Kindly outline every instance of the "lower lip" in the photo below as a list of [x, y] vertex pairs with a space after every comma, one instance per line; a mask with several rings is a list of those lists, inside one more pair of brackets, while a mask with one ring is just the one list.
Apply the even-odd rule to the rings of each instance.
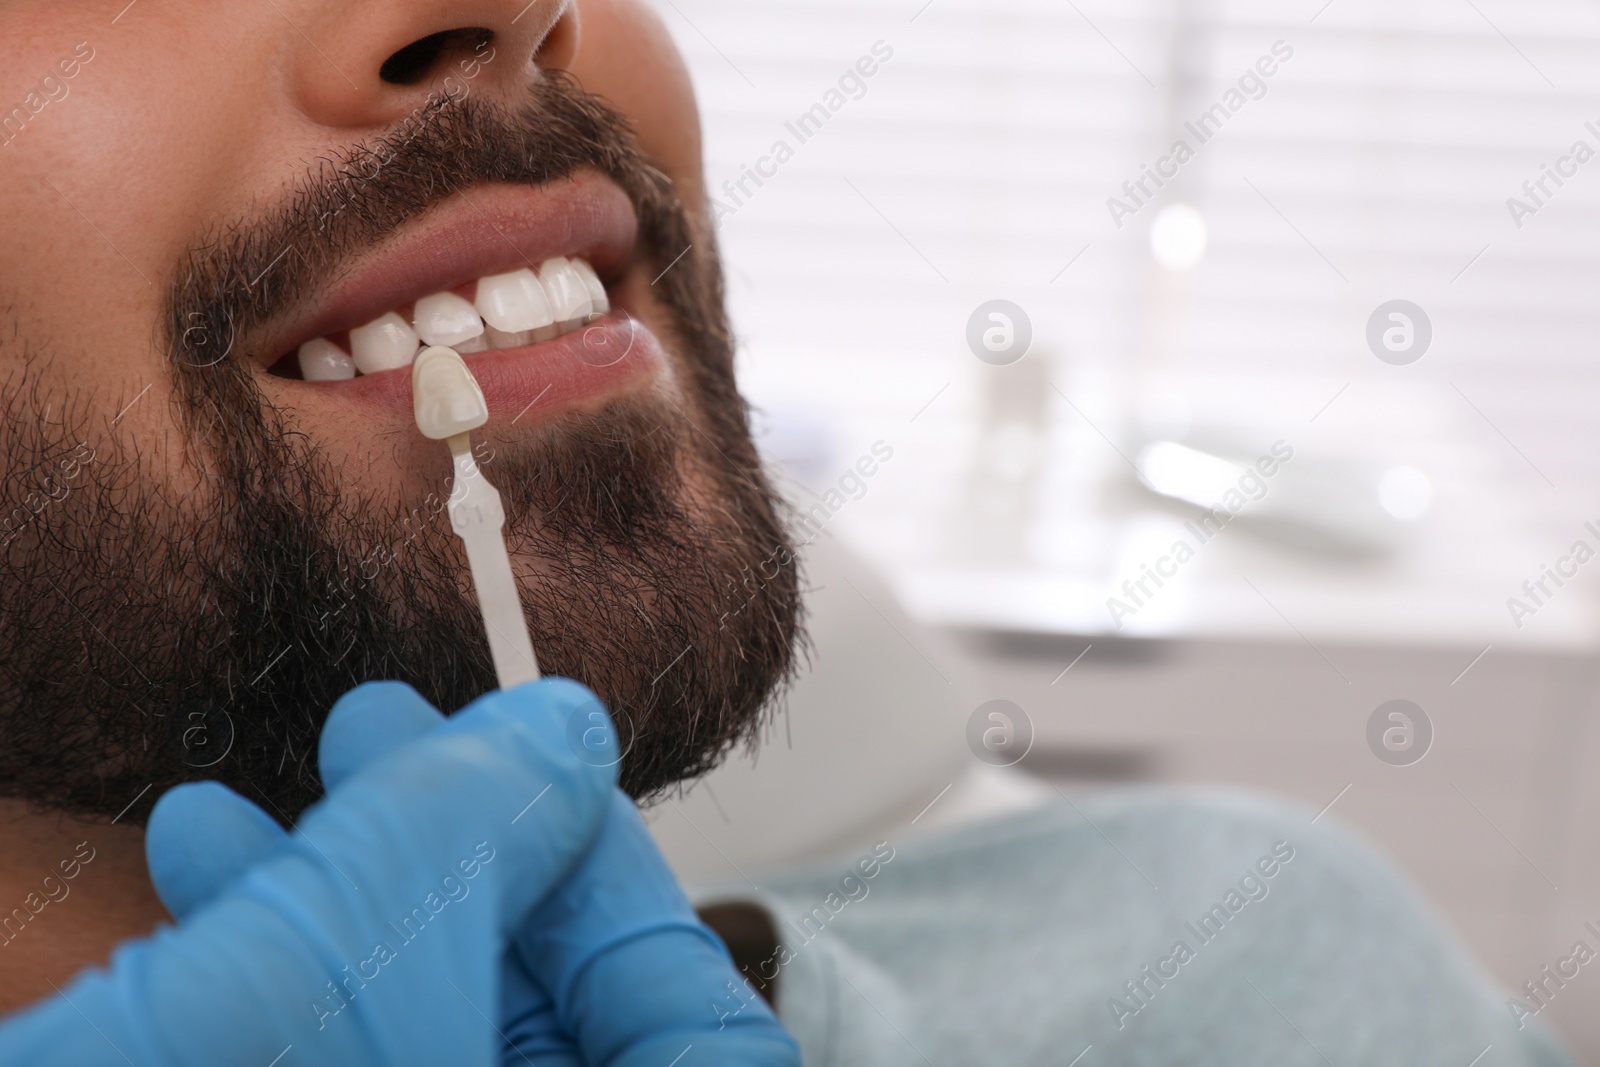
[[[537, 417], [592, 406], [647, 383], [659, 371], [664, 359], [659, 341], [642, 322], [616, 310], [604, 318], [556, 339], [527, 346], [462, 355], [485, 396], [491, 419]], [[408, 367], [340, 381], [304, 383], [307, 388], [327, 391], [341, 399], [392, 410], [408, 419], [413, 417], [412, 377]]]

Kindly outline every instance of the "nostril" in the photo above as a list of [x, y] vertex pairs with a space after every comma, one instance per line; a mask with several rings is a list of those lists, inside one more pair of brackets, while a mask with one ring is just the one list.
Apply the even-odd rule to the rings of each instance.
[[412, 85], [424, 80], [445, 55], [459, 51], [472, 53], [485, 47], [495, 36], [493, 31], [480, 27], [470, 27], [440, 32], [419, 39], [394, 52], [381, 66], [379, 73], [383, 81], [397, 85]]

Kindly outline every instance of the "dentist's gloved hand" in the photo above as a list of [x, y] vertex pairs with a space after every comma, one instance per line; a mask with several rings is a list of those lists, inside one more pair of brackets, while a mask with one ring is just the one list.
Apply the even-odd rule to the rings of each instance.
[[563, 733], [570, 710], [594, 699], [576, 684], [555, 680], [488, 695], [443, 726], [352, 775], [307, 814], [299, 829], [180, 925], [117, 948], [108, 969], [86, 972], [57, 994], [0, 1025], [0, 1064], [95, 1065], [337, 1064], [347, 1067], [405, 1064], [497, 1064], [501, 1039], [485, 1018], [496, 1011], [504, 944], [588, 846], [608, 810], [613, 774], [575, 759]]
[[[718, 941], [695, 917], [628, 800], [613, 787], [601, 828], [577, 866], [544, 883], [544, 902], [509, 933], [516, 947], [504, 954], [497, 1012], [484, 1000], [478, 1026], [486, 1034], [491, 1015], [502, 1062], [522, 1064], [537, 1055], [540, 1067], [582, 1064], [664, 1064], [681, 1055], [678, 1063], [798, 1064], [796, 1048], [763, 1003], [747, 990]], [[229, 900], [296, 842], [250, 802], [213, 783], [173, 789], [156, 807], [147, 837], [152, 877], [164, 900], [187, 929]], [[455, 729], [468, 710], [444, 727], [442, 717], [406, 686], [379, 682], [347, 693], [324, 729], [319, 760], [329, 799], [320, 808], [340, 802], [346, 783], [385, 778], [400, 793], [414, 793], [416, 783], [391, 769], [413, 749]], [[307, 1008], [325, 1030], [382, 992], [411, 1026], [432, 1026], [442, 1007], [477, 1012], [481, 1002], [466, 1004], [465, 984], [436, 977], [430, 986], [384, 989], [396, 960], [363, 962], [356, 979], [339, 972], [356, 994]], [[296, 1045], [296, 1063], [477, 1063], [466, 1046], [403, 1037], [357, 1060], [341, 1048]], [[559, 727], [543, 735], [564, 747], [566, 719], [598, 709], [598, 702], [579, 686], [552, 682], [562, 697]], [[541, 792], [513, 816], [516, 825], [564, 815], [544, 806], [551, 796]], [[206, 1047], [207, 1063], [233, 1062], [234, 1045], [225, 1041]], [[450, 954], [461, 958], [475, 946], [457, 943]], [[592, 766], [588, 770], [609, 784], [610, 772]], [[4, 1060], [6, 1031], [0, 1029], [0, 1063]], [[423, 796], [411, 803], [436, 804], [439, 798]], [[569, 772], [588, 765], [572, 758]]]
[[[503, 1064], [574, 1064], [655, 1067], [724, 1064], [800, 1067], [797, 1047], [764, 1002], [738, 973], [720, 940], [698, 919], [626, 794], [614, 789], [611, 813], [577, 869], [553, 891], [514, 939], [516, 960], [531, 978], [520, 1003], [508, 998], [505, 1032], [511, 1046]], [[551, 999], [559, 1034], [573, 1038], [581, 1057], [563, 1061], [546, 1025]], [[512, 977], [508, 989], [520, 988]]]

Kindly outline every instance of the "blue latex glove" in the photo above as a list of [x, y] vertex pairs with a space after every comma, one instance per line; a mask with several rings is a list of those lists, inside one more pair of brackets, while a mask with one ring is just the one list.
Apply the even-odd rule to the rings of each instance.
[[[736, 970], [721, 941], [697, 917], [627, 796], [615, 790], [610, 816], [573, 875], [557, 887], [515, 939], [516, 952], [541, 989], [549, 991], [561, 1030], [575, 1037], [584, 1064], [635, 1067], [702, 1064], [800, 1065], [797, 1049], [766, 1004]], [[528, 1041], [528, 1026], [512, 1014], [506, 1034], [528, 1058], [545, 1067]], [[506, 1065], [527, 1062], [519, 1056], [507, 1056]]]
[[[370, 763], [348, 760], [349, 774], [285, 838], [220, 786], [202, 785], [179, 791], [173, 818], [204, 809], [207, 795], [230, 807], [230, 825], [248, 825], [244, 838], [228, 843], [234, 864], [251, 851], [265, 853], [218, 892], [197, 891], [203, 879], [172, 879], [181, 925], [118, 947], [108, 969], [86, 972], [61, 992], [0, 1025], [0, 1063], [38, 1067], [277, 1065], [498, 1065], [503, 1041], [489, 1020], [498, 1013], [505, 945], [590, 844], [609, 810], [614, 772], [577, 760], [564, 737], [570, 713], [595, 699], [577, 684], [557, 679], [490, 694], [420, 738], [412, 736]], [[360, 698], [334, 708], [328, 730], [336, 735], [372, 705]]]
[[[612, 788], [608, 814], [586, 855], [515, 934], [504, 962], [500, 1010], [497, 1015], [504, 1064], [573, 1065], [757, 1064], [797, 1065], [798, 1052], [769, 1009], [739, 976], [718, 939], [699, 922], [626, 796]], [[156, 807], [147, 838], [152, 877], [168, 908], [181, 918], [221, 893], [245, 871], [267, 857], [286, 839], [281, 828], [251, 803], [211, 782], [172, 790]], [[395, 683], [373, 683], [348, 693], [324, 729], [319, 754], [320, 771], [330, 793], [363, 768], [438, 728], [445, 719], [410, 689]], [[568, 707], [567, 715], [587, 726], [600, 704], [582, 690], [585, 699]]]

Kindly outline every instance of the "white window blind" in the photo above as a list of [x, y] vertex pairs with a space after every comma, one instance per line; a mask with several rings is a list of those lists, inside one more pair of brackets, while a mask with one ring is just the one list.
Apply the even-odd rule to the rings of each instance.
[[[1119, 453], [1143, 413], [1180, 403], [1196, 418], [1326, 454], [1367, 455], [1420, 466], [1438, 489], [1436, 510], [1409, 551], [1357, 574], [1267, 553], [1260, 565], [1336, 613], [1329, 630], [1384, 614], [1384, 596], [1437, 604], [1440, 626], [1468, 616], [1481, 628], [1503, 624], [1505, 596], [1600, 508], [1600, 312], [1600, 160], [1561, 163], [1580, 139], [1599, 154], [1600, 8], [1573, 0], [1530, 6], [1499, 0], [1214, 0], [910, 0], [661, 0], [660, 10], [688, 57], [701, 95], [713, 191], [788, 142], [794, 155], [727, 194], [721, 232], [746, 390], [761, 407], [828, 427], [834, 450], [810, 478], [819, 490], [881, 438], [896, 455], [836, 520], [931, 615], [1062, 629], [1097, 628], [1144, 520]], [[1016, 367], [986, 367], [966, 349], [967, 316], [993, 297], [1016, 301], [1033, 319], [1034, 350]], [[1378, 362], [1364, 341], [1369, 314], [1395, 297], [1417, 302], [1431, 318], [1435, 340], [1423, 360], [1402, 368]], [[1164, 205], [1194, 204], [1209, 226], [1207, 253], [1192, 271], [1165, 271], [1152, 261], [1147, 228]], [[787, 125], [819, 103], [878, 41], [894, 54], [802, 144]], [[1180, 140], [1193, 154], [1144, 207], [1124, 192]], [[1514, 220], [1506, 201], [1543, 177], [1536, 212]], [[1107, 202], [1138, 208], [1119, 228]], [[1544, 164], [1571, 172], [1556, 186]]]

